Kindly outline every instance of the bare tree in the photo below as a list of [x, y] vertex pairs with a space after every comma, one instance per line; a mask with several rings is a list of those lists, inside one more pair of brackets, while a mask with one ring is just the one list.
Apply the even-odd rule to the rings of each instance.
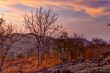
[[62, 31], [61, 35], [57, 38], [55, 39], [54, 44], [54, 48], [58, 55], [58, 58], [59, 56], [61, 60], [64, 61], [65, 61], [66, 56], [65, 55], [67, 51], [66, 51], [68, 43], [67, 40], [69, 38], [67, 32], [63, 31]]
[[72, 36], [73, 42], [73, 48], [75, 52], [74, 53], [76, 54], [74, 54], [76, 57], [76, 59], [79, 55], [79, 57], [83, 56], [83, 58], [85, 58], [85, 54], [86, 48], [85, 47], [88, 42], [88, 39], [87, 41], [83, 34], [75, 34], [77, 33], [73, 34], [73, 38]]
[[11, 24], [5, 24], [5, 21], [4, 20], [0, 22], [0, 71], [1, 73], [4, 69], [3, 64], [4, 66], [5, 60], [6, 58], [9, 52], [9, 51], [14, 43], [18, 40], [18, 36], [16, 36], [13, 34], [15, 30], [13, 25]]
[[44, 56], [44, 51], [46, 44], [45, 43], [46, 37], [50, 36], [54, 36], [55, 38], [56, 34], [60, 33], [58, 31], [61, 27], [62, 26], [58, 25], [55, 23], [58, 19], [58, 15], [56, 13], [55, 14], [51, 8], [50, 8], [47, 10], [44, 9], [40, 7], [41, 8], [37, 9], [35, 13], [34, 12], [30, 12], [32, 13], [30, 14], [25, 13], [24, 19], [25, 23], [25, 27], [28, 31], [29, 29], [29, 32], [33, 33], [33, 34], [36, 39], [33, 40], [35, 40], [35, 44], [38, 51], [37, 56], [38, 54], [38, 65], [42, 64], [42, 60]]

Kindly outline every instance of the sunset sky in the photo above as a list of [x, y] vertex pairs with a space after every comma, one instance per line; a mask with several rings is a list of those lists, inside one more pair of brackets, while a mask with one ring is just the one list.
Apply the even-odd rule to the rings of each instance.
[[[74, 33], [82, 33], [86, 35], [89, 39], [92, 37], [96, 36], [101, 37], [106, 40], [110, 40], [110, 27], [106, 26], [109, 22], [110, 24], [110, 0], [0, 0], [0, 13], [4, 13], [5, 17], [4, 18], [10, 23], [17, 24], [17, 26], [21, 27], [23, 24], [23, 16], [25, 12], [28, 12], [40, 7], [41, 6], [45, 8], [52, 7], [55, 12], [59, 14], [59, 23], [63, 24], [64, 27], [69, 33], [71, 35]], [[1, 17], [3, 16], [1, 15], [0, 15]]]

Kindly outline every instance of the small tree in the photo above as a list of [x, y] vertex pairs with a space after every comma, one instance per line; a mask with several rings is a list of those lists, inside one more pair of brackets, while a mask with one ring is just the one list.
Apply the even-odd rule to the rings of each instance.
[[0, 24], [0, 62], [1, 60], [0, 67], [0, 72], [2, 72], [4, 70], [3, 67], [5, 60], [11, 48], [16, 41], [19, 40], [19, 38], [18, 40], [19, 36], [16, 36], [13, 34], [15, 30], [14, 28], [16, 28], [11, 24], [5, 24], [5, 20], [2, 18], [1, 17]]
[[33, 33], [33, 35], [35, 38], [35, 45], [38, 51], [37, 55], [38, 57], [38, 65], [42, 64], [43, 59], [44, 55], [44, 51], [46, 44], [45, 46], [45, 41], [46, 37], [50, 36], [50, 37], [54, 35], [54, 36], [59, 33], [58, 31], [60, 28], [60, 26], [55, 23], [58, 19], [58, 15], [56, 13], [55, 14], [51, 8], [47, 9], [49, 10], [44, 10], [44, 9], [40, 7], [41, 8], [37, 9], [35, 13], [34, 12], [30, 12], [32, 13], [30, 14], [25, 13], [24, 19], [25, 23], [25, 27], [28, 31], [29, 29], [29, 32]]
[[61, 60], [64, 60], [65, 58], [65, 56], [64, 56], [66, 53], [67, 43], [68, 45], [67, 40], [68, 36], [67, 32], [65, 32], [63, 31], [60, 37], [59, 35], [59, 38], [56, 38], [54, 42], [56, 44], [54, 45], [55, 51], [57, 51], [59, 55]]
[[85, 57], [86, 46], [85, 48], [86, 44], [85, 46], [85, 41], [87, 41], [82, 35], [74, 34], [74, 36], [72, 37], [68, 37], [68, 36], [67, 32], [62, 32], [62, 35], [58, 38], [55, 40], [55, 47], [57, 52], [60, 53], [61, 59], [64, 59], [66, 57], [64, 56], [66, 52], [67, 55], [69, 52], [71, 59], [77, 59], [78, 56], [83, 56], [84, 59]]
[[[78, 50], [80, 55], [83, 55], [83, 58], [85, 58], [86, 47], [85, 46], [87, 45], [84, 45], [88, 43], [88, 42], [84, 37], [81, 33], [81, 35], [75, 34], [73, 36], [73, 40], [74, 44], [73, 44], [76, 50], [77, 49]], [[78, 54], [77, 53], [77, 55], [78, 55]]]

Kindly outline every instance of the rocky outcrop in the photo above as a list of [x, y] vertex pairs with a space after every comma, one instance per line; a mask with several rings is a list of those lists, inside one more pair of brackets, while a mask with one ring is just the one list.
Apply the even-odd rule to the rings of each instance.
[[98, 58], [94, 60], [91, 60], [88, 62], [79, 63], [75, 61], [70, 62], [58, 65], [47, 69], [42, 69], [41, 71], [33, 72], [29, 72], [32, 73], [110, 73], [110, 56], [108, 56], [104, 58]]

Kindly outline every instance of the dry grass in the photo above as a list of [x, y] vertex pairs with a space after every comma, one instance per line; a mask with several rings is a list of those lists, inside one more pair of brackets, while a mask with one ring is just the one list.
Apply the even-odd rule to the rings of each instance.
[[[48, 58], [45, 54], [45, 60], [44, 60], [42, 65], [38, 66], [37, 63], [37, 58], [34, 57], [26, 58], [10, 59], [7, 59], [5, 62], [4, 67], [5, 71], [4, 69], [3, 73], [18, 73], [19, 70], [23, 70], [25, 72], [23, 73], [27, 73], [31, 71], [36, 71], [41, 69], [44, 68], [50, 67], [57, 64], [61, 63], [61, 60], [57, 57], [55, 56], [54, 58], [54, 56], [50, 58]], [[96, 52], [96, 49], [92, 48], [94, 49], [90, 49], [86, 50], [86, 54], [84, 55], [86, 55], [86, 59], [90, 58], [95, 57], [99, 54], [103, 52], [110, 51], [110, 46], [108, 47], [109, 46], [105, 47], [101, 47], [101, 49], [99, 48]], [[68, 59], [70, 56], [69, 54]]]
[[4, 65], [5, 71], [4, 69], [3, 73], [18, 73], [19, 70], [23, 70], [24, 73], [27, 73], [31, 71], [36, 71], [40, 69], [50, 67], [57, 64], [61, 63], [61, 61], [57, 58], [51, 57], [53, 58], [47, 58], [44, 60], [42, 65], [41, 66], [37, 66], [37, 59], [33, 57], [34, 58], [30, 57], [32, 58], [26, 59], [22, 58], [10, 60], [7, 60]]

